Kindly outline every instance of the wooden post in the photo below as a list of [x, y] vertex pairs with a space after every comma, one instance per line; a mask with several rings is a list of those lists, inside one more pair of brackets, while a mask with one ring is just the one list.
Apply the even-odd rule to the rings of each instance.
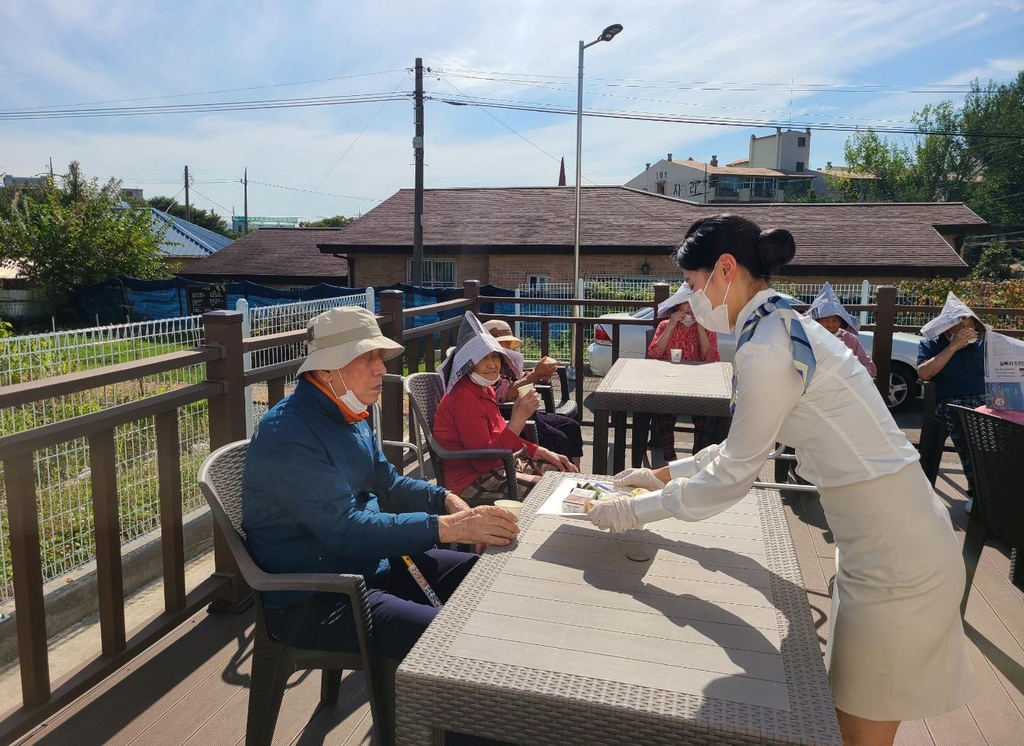
[[38, 708], [50, 698], [50, 691], [46, 622], [40, 552], [40, 541], [35, 474], [32, 454], [28, 453], [4, 460], [15, 601], [15, 613], [24, 708]]
[[469, 299], [471, 303], [467, 310], [471, 311], [475, 314], [480, 314], [480, 308], [479, 298], [480, 294], [480, 280], [465, 280], [463, 283], [463, 294], [464, 298]]
[[165, 609], [168, 613], [185, 608], [186, 592], [184, 570], [183, 527], [180, 448], [178, 414], [176, 409], [156, 415], [155, 421], [157, 442], [158, 473]]
[[654, 326], [656, 329], [658, 323], [657, 316], [657, 309], [659, 305], [670, 297], [670, 286], [666, 283], [657, 283], [653, 285], [654, 295], [654, 301], [653, 299], [654, 312], [653, 316], [654, 320]]
[[97, 573], [98, 600], [102, 649], [104, 655], [111, 656], [124, 650], [126, 641], [117, 485], [116, 474], [116, 445], [113, 428], [92, 435], [88, 438], [95, 534]]
[[[207, 363], [207, 380], [222, 383], [225, 390], [220, 394], [210, 398], [208, 411], [211, 451], [235, 441], [246, 439], [244, 360], [241, 313], [230, 311], [212, 311], [203, 315], [206, 346], [219, 346], [223, 353], [221, 358]], [[242, 613], [254, 603], [250, 590], [237, 567], [230, 550], [220, 529], [214, 524], [215, 565], [217, 572], [231, 577], [231, 582], [211, 604], [210, 610]]]
[[[383, 385], [381, 409], [383, 439], [400, 442], [406, 440], [404, 436], [404, 391], [400, 381], [386, 381]], [[382, 331], [385, 336], [403, 345], [404, 323], [403, 319], [404, 295], [400, 290], [385, 290], [380, 295], [380, 309], [382, 315], [390, 315], [390, 320], [382, 324]], [[398, 355], [385, 363], [389, 373], [403, 375], [403, 363], [406, 355]], [[404, 454], [400, 448], [388, 447], [383, 450], [387, 459], [400, 468]]]
[[876, 305], [875, 328], [873, 338], [872, 358], [877, 368], [876, 385], [884, 400], [888, 403], [892, 353], [892, 340], [895, 322], [896, 288], [892, 286], [883, 286], [878, 289], [876, 296]]

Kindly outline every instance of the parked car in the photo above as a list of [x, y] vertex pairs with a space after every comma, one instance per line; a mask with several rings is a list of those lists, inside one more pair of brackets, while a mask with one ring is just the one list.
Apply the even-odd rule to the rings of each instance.
[[[919, 395], [921, 390], [916, 371], [918, 345], [923, 337], [906, 333], [894, 333], [893, 338], [889, 393], [887, 403], [890, 411], [902, 408]], [[612, 337], [615, 333], [615, 326], [597, 323], [595, 327], [595, 340], [588, 349], [591, 372], [599, 377], [605, 375], [611, 367], [612, 347]], [[620, 356], [630, 358], [643, 358], [646, 354], [646, 333], [650, 327], [642, 326], [621, 326]], [[718, 341], [720, 354], [723, 361], [731, 362], [735, 351], [735, 335], [719, 334]], [[620, 318], [651, 319], [654, 309], [644, 308], [632, 313], [621, 312], [602, 315], [598, 318]], [[859, 337], [864, 348], [870, 355], [873, 345], [873, 332], [860, 332]]]

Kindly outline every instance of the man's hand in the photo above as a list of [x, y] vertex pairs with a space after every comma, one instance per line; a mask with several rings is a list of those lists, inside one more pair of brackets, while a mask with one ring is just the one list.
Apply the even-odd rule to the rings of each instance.
[[537, 460], [542, 460], [558, 469], [560, 471], [578, 473], [579, 469], [575, 465], [568, 457], [551, 451], [540, 446], [532, 457]]
[[665, 483], [660, 480], [652, 470], [645, 468], [627, 468], [614, 476], [613, 481], [613, 485], [616, 489], [629, 488], [643, 488], [653, 491], [661, 490], [665, 487]]
[[497, 506], [487, 505], [439, 517], [439, 543], [483, 544], [497, 546], [505, 546], [511, 543], [519, 531], [513, 514]]
[[471, 510], [470, 506], [460, 497], [458, 495], [449, 492], [445, 498], [445, 506], [447, 514], [454, 514], [463, 511]]
[[975, 328], [962, 328], [956, 332], [949, 345], [956, 350], [960, 350], [965, 348], [978, 340], [978, 334]]
[[638, 521], [630, 498], [622, 496], [606, 500], [597, 501], [589, 511], [587, 516], [591, 523], [600, 528], [607, 529], [617, 533], [640, 527], [643, 525]]

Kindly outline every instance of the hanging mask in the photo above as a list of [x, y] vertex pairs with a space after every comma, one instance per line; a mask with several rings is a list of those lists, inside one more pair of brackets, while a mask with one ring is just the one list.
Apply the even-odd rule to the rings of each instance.
[[495, 375], [492, 379], [488, 379], [472, 370], [469, 375], [470, 379], [475, 383], [482, 386], [489, 387], [493, 386], [498, 380], [499, 376]]
[[344, 394], [340, 396], [334, 391], [332, 384], [328, 380], [328, 386], [335, 398], [355, 415], [361, 415], [367, 412], [369, 406], [359, 400], [342, 378], [342, 383], [346, 386], [346, 390]]
[[696, 321], [693, 315], [687, 314], [682, 316], [681, 323], [686, 327], [690, 327], [694, 325]]

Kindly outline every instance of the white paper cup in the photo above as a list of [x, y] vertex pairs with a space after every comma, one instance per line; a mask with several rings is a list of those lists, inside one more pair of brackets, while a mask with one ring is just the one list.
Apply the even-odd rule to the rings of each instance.
[[514, 514], [516, 521], [518, 520], [522, 506], [522, 503], [511, 499], [500, 499], [493, 502], [496, 506], [504, 509]]
[[681, 353], [682, 353], [681, 349], [673, 349], [670, 351], [671, 357], [671, 361], [674, 363], [681, 363]]
[[534, 390], [534, 385], [531, 383], [526, 383], [518, 388], [517, 397], [523, 397], [527, 395]]

